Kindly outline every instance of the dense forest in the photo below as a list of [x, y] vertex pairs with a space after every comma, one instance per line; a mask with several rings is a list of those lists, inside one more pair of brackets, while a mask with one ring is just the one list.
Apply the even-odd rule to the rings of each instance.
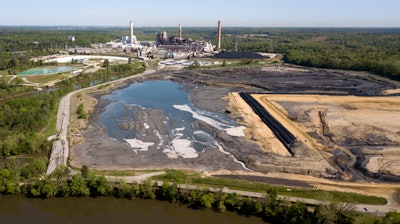
[[284, 54], [284, 62], [299, 65], [315, 67], [363, 71], [368, 71], [372, 73], [400, 81], [400, 29], [396, 29], [372, 28], [368, 29], [354, 28], [313, 28], [257, 29], [255, 28], [250, 30], [225, 29], [225, 32], [230, 34], [224, 36], [222, 48], [234, 50], [236, 42], [238, 51], [274, 52]]

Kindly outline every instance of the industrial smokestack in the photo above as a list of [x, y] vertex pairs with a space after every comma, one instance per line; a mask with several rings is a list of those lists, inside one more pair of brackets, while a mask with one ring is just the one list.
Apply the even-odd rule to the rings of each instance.
[[130, 41], [132, 45], [133, 43], [133, 35], [134, 37], [133, 32], [133, 23], [134, 22], [130, 21]]
[[217, 50], [220, 50], [221, 48], [221, 22], [219, 19], [218, 24], [218, 39]]
[[179, 24], [179, 40], [182, 40], [182, 31], [181, 24]]

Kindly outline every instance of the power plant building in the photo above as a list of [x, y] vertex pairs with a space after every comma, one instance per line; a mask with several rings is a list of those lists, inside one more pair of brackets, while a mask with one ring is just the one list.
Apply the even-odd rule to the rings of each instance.
[[183, 37], [182, 31], [182, 27], [179, 23], [178, 29], [176, 35], [169, 36], [166, 30], [156, 34], [155, 42], [153, 41], [138, 41], [133, 31], [134, 29], [132, 20], [130, 22], [130, 29], [129, 36], [122, 36], [120, 42], [107, 42], [106, 45], [109, 48], [118, 48], [122, 50], [127, 53], [131, 53], [138, 52], [138, 57], [146, 57], [146, 55], [152, 55], [153, 57], [157, 57], [184, 58], [198, 56], [202, 54], [209, 54], [213, 52], [215, 46], [209, 42], [203, 41], [196, 41], [190, 38]]

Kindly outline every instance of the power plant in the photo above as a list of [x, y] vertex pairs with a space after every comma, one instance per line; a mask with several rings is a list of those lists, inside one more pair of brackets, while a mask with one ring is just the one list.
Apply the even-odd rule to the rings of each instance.
[[130, 43], [133, 44], [134, 43], [133, 38], [134, 40], [133, 29], [133, 23], [134, 22], [130, 21]]
[[181, 41], [182, 37], [182, 28], [180, 23], [179, 25], [179, 38]]
[[[185, 58], [205, 55], [209, 56], [213, 54], [215, 46], [210, 42], [194, 40], [188, 37], [183, 37], [183, 30], [181, 24], [178, 25], [177, 34], [169, 36], [165, 30], [156, 34], [155, 41], [150, 40], [144, 41], [138, 41], [134, 33], [133, 21], [131, 19], [130, 24], [130, 29], [129, 36], [122, 36], [120, 42], [116, 41], [111, 41], [106, 43], [106, 48], [117, 49], [122, 49], [123, 52], [128, 53], [137, 53], [138, 58], [145, 59], [147, 56], [165, 58]], [[221, 50], [221, 21], [218, 21], [218, 44], [217, 50]]]
[[221, 22], [219, 19], [218, 24], [218, 37], [217, 50], [220, 50], [221, 48], [221, 39], [222, 33]]

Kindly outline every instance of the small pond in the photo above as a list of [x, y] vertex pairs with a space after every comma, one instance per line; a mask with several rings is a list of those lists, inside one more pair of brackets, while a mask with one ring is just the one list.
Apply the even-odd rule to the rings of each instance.
[[48, 74], [56, 74], [71, 71], [75, 68], [67, 66], [66, 66], [57, 66], [53, 67], [40, 67], [34, 68], [20, 72], [18, 75], [31, 75]]

